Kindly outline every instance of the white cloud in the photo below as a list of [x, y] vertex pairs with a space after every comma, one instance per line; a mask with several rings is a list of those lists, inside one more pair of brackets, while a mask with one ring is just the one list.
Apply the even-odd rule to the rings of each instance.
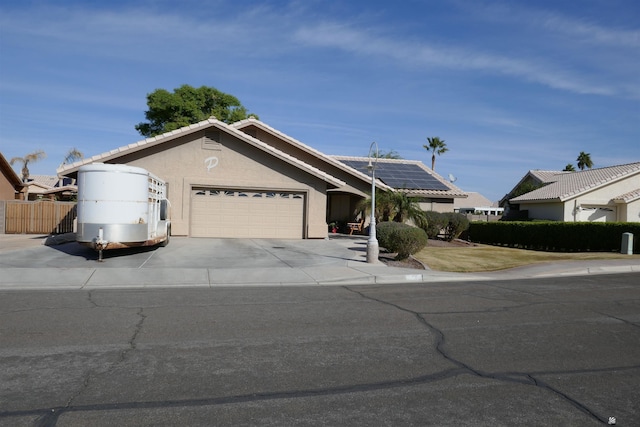
[[404, 65], [412, 65], [426, 68], [437, 67], [463, 71], [475, 71], [514, 77], [541, 84], [556, 89], [560, 89], [581, 94], [610, 95], [621, 95], [621, 89], [616, 87], [590, 81], [584, 76], [562, 69], [555, 65], [547, 63], [541, 57], [526, 59], [509, 57], [483, 52], [477, 49], [432, 45], [426, 42], [408, 42], [403, 40], [380, 36], [372, 32], [355, 29], [336, 23], [324, 23], [314, 26], [309, 26], [299, 29], [296, 33], [296, 38], [301, 42], [312, 46], [321, 47], [338, 48], [352, 53], [397, 61]]

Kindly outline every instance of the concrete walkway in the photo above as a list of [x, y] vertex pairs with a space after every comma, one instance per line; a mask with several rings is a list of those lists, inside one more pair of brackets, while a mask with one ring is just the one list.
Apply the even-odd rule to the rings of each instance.
[[636, 257], [625, 259], [547, 263], [496, 272], [480, 273], [452, 273], [413, 269], [389, 267], [382, 263], [366, 264], [366, 236], [333, 236], [325, 240], [221, 239], [205, 239], [173, 237], [168, 247], [110, 251], [105, 251], [105, 262], [98, 262], [95, 252], [76, 243], [71, 236], [0, 235], [0, 290], [21, 289], [72, 289], [185, 287], [322, 285], [416, 283], [496, 280], [558, 276], [640, 272], [640, 260]]

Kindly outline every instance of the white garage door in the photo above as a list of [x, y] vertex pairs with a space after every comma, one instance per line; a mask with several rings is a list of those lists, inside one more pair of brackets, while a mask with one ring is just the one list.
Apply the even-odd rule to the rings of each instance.
[[605, 207], [585, 206], [581, 206], [579, 214], [579, 221], [600, 222], [616, 222], [616, 212], [613, 208]]
[[298, 239], [303, 238], [304, 210], [304, 195], [300, 193], [260, 191], [244, 191], [206, 188], [192, 190], [191, 205], [191, 236], [196, 237], [271, 238]]

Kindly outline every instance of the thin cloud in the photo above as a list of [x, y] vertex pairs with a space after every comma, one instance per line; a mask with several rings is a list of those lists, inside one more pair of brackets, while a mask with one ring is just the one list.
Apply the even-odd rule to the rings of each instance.
[[580, 94], [617, 95], [619, 90], [605, 85], [590, 83], [580, 76], [544, 63], [539, 57], [532, 61], [480, 52], [475, 49], [464, 49], [453, 46], [436, 46], [423, 42], [419, 43], [415, 42], [411, 43], [398, 39], [382, 37], [370, 32], [353, 29], [341, 24], [331, 23], [325, 23], [314, 26], [302, 28], [296, 32], [295, 37], [302, 43], [314, 46], [336, 48], [361, 55], [392, 59], [408, 65], [418, 65], [424, 67], [438, 67], [466, 71], [478, 71], [521, 78], [531, 82], [535, 82], [556, 89], [561, 89]]
[[475, 20], [479, 18], [489, 21], [509, 25], [526, 26], [543, 31], [570, 36], [573, 42], [581, 42], [596, 45], [636, 48], [640, 48], [640, 30], [636, 28], [618, 28], [599, 25], [585, 18], [572, 18], [557, 12], [543, 9], [535, 9], [519, 5], [500, 3], [491, 3], [485, 4], [474, 1], [472, 2], [462, 2], [459, 9], [472, 14]]

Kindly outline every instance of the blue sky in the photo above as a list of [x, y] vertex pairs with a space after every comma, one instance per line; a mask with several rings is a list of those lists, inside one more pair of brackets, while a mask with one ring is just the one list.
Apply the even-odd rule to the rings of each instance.
[[147, 94], [158, 88], [171, 90], [183, 84], [212, 86], [236, 97], [267, 124], [327, 154], [366, 156], [372, 140], [384, 151], [395, 150], [403, 157], [430, 163], [431, 154], [422, 147], [428, 137], [439, 136], [450, 150], [436, 160], [436, 173], [457, 176], [456, 185], [466, 191], [477, 191], [494, 201], [504, 196], [529, 169], [560, 170], [584, 151], [590, 154], [596, 168], [640, 161], [640, 4], [637, 0], [503, 1], [464, 0], [344, 1], [239, 1], [29, 1], [3, 2], [0, 8], [0, 150], [8, 159], [42, 149], [48, 158], [30, 165], [31, 174], [53, 174], [68, 151], [75, 146], [88, 157], [143, 139], [133, 127], [144, 119]]

